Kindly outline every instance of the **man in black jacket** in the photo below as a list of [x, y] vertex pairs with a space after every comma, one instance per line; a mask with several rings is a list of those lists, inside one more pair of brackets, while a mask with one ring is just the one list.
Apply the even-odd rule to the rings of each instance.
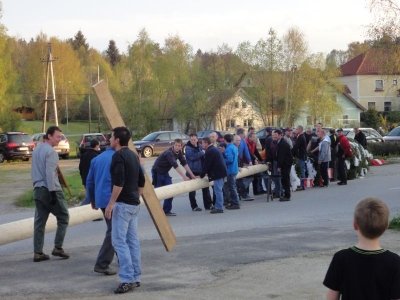
[[307, 143], [305, 135], [303, 129], [304, 131], [303, 126], [299, 125], [296, 129], [297, 133], [297, 138], [292, 150], [294, 156], [298, 158], [297, 163], [300, 169], [301, 189], [304, 190], [304, 180], [302, 179], [306, 178], [306, 168], [307, 152], [306, 147], [307, 149]]
[[355, 135], [354, 140], [358, 142], [364, 149], [367, 147], [367, 140], [365, 134], [358, 128], [354, 128]]
[[86, 188], [86, 179], [89, 172], [91, 160], [95, 157], [100, 153], [100, 144], [98, 140], [94, 139], [90, 141], [90, 148], [85, 151], [82, 155], [80, 159], [79, 166], [79, 170], [82, 181], [82, 183]]
[[203, 171], [201, 175], [202, 179], [207, 173], [209, 181], [214, 181], [214, 191], [216, 196], [215, 207], [209, 212], [213, 214], [218, 213], [223, 213], [223, 189], [224, 179], [227, 175], [227, 171], [225, 161], [221, 153], [212, 143], [209, 137], [206, 137], [202, 139], [203, 146], [206, 150], [205, 154], [204, 167]]
[[277, 141], [277, 154], [278, 172], [280, 172], [282, 177], [281, 182], [282, 182], [282, 186], [284, 190], [284, 197], [281, 197], [279, 201], [290, 201], [291, 196], [291, 192], [290, 190], [291, 186], [290, 181], [290, 174], [291, 168], [293, 161], [293, 157], [291, 151], [290, 146], [282, 137], [282, 130], [275, 130], [272, 135], [274, 141]]

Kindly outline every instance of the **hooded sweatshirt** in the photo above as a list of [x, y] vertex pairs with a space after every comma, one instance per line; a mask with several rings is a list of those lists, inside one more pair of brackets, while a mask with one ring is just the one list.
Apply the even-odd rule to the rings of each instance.
[[330, 145], [331, 141], [329, 136], [325, 135], [324, 139], [320, 142], [319, 147], [319, 154], [318, 161], [321, 162], [329, 162], [331, 159], [331, 149]]

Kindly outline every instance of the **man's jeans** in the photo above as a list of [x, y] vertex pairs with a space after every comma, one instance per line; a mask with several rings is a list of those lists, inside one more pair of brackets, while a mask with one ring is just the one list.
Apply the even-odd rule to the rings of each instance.
[[67, 205], [62, 191], [57, 191], [56, 194], [57, 199], [53, 205], [51, 202], [51, 196], [49, 190], [45, 187], [35, 187], [33, 193], [33, 198], [36, 206], [34, 222], [34, 235], [33, 240], [35, 253], [41, 253], [43, 249], [45, 232], [45, 228], [50, 212], [57, 218], [57, 228], [54, 243], [55, 247], [62, 248], [69, 220], [69, 215]]
[[[164, 186], [172, 184], [172, 179], [167, 172], [167, 174], [162, 174], [155, 172], [157, 171], [152, 170], [152, 174], [154, 186], [155, 188]], [[172, 202], [173, 198], [167, 198], [169, 199], [165, 199], [163, 203], [163, 209], [165, 213], [167, 213], [171, 212], [172, 208]]]
[[222, 178], [220, 179], [218, 179], [214, 180], [214, 190], [216, 197], [215, 205], [215, 209], [219, 209], [222, 210], [223, 208], [223, 191], [224, 179]]
[[141, 268], [141, 253], [137, 230], [138, 220], [138, 214], [140, 209], [140, 205], [131, 205], [120, 202], [116, 202], [113, 209], [112, 216], [112, 243], [116, 252], [119, 263], [119, 278], [122, 283], [127, 283], [140, 282]]
[[307, 177], [306, 176], [306, 161], [301, 159], [300, 160], [299, 158], [297, 163], [300, 170], [300, 178], [301, 186], [304, 187], [304, 180], [301, 180]]
[[227, 181], [225, 185], [225, 190], [224, 194], [228, 196], [228, 202], [232, 204], [233, 205], [239, 205], [239, 197], [237, 192], [236, 181], [236, 174], [232, 174], [227, 176]]
[[[105, 218], [104, 218], [107, 226], [107, 228], [104, 240], [98, 255], [95, 266], [96, 267], [103, 269], [107, 269], [113, 260], [115, 251], [112, 245], [111, 236], [112, 224], [112, 220]], [[104, 216], [105, 214], [105, 208], [101, 208], [103, 215]]]

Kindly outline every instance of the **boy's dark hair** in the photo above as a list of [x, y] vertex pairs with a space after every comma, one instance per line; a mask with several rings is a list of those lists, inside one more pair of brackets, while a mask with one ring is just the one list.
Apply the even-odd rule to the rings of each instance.
[[188, 136], [192, 137], [194, 136], [198, 137], [199, 136], [195, 133], [192, 133]]
[[231, 143], [233, 139], [233, 135], [231, 134], [226, 134], [224, 135], [224, 139], [227, 143]]
[[370, 239], [374, 239], [380, 237], [388, 227], [389, 217], [389, 210], [386, 204], [382, 201], [377, 198], [370, 197], [360, 201], [357, 205], [355, 209], [354, 216], [354, 221], [357, 225], [360, 231], [363, 236]]
[[208, 145], [212, 144], [210, 138], [208, 137], [204, 137], [202, 140], [203, 143], [207, 143]]
[[127, 146], [130, 138], [131, 138], [131, 134], [128, 128], [126, 127], [120, 126], [122, 127], [117, 127], [112, 130], [113, 132], [114, 138], [117, 139], [118, 137], [120, 146]]
[[52, 126], [48, 127], [48, 128], [46, 132], [45, 137], [47, 140], [48, 138], [49, 134], [51, 137], [55, 132], [56, 131], [62, 132], [62, 130], [57, 126]]
[[90, 141], [90, 147], [93, 148], [94, 148], [100, 144], [100, 142], [96, 139], [94, 139]]
[[275, 130], [272, 131], [278, 134], [278, 135], [282, 135], [282, 131], [279, 129], [277, 129]]

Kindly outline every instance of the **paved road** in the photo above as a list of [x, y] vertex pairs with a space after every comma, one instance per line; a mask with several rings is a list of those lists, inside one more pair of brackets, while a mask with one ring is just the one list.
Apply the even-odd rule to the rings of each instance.
[[[352, 244], [355, 237], [351, 227], [353, 209], [359, 199], [372, 195], [385, 199], [393, 213], [400, 213], [399, 189], [399, 165], [389, 165], [373, 169], [365, 178], [352, 181], [345, 187], [332, 185], [326, 189], [317, 188], [293, 194], [293, 201], [285, 203], [268, 202], [260, 195], [255, 201], [242, 203], [242, 209], [235, 211], [227, 211], [219, 216], [204, 212], [192, 212], [186, 195], [174, 199], [174, 209], [179, 215], [169, 219], [177, 237], [178, 244], [170, 254], [165, 251], [145, 207], [141, 211], [139, 224], [143, 257], [143, 284], [141, 288], [121, 298], [154, 299], [268, 299], [321, 299], [324, 292], [321, 282], [332, 254], [335, 250]], [[64, 247], [71, 253], [71, 259], [66, 261], [51, 260], [47, 262], [32, 263], [32, 239], [0, 246], [0, 299], [25, 299], [108, 298], [118, 278], [98, 276], [92, 272], [93, 264], [104, 233], [105, 222], [89, 222], [69, 229]], [[389, 232], [387, 240], [389, 245], [400, 245], [399, 234]], [[50, 252], [54, 234], [47, 234], [44, 251]]]

